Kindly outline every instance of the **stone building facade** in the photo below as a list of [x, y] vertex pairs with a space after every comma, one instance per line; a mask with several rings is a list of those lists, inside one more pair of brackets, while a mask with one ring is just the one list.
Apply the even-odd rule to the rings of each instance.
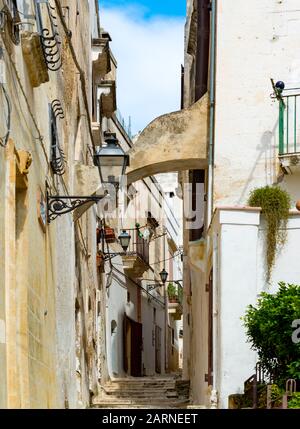
[[[275, 291], [280, 280], [290, 283], [299, 282], [299, 267], [296, 246], [299, 236], [299, 212], [292, 209], [299, 198], [299, 123], [297, 115], [299, 98], [299, 63], [298, 59], [299, 11], [295, 0], [255, 0], [251, 2], [232, 0], [188, 0], [185, 33], [185, 60], [182, 85], [182, 110], [164, 115], [151, 122], [140, 135], [130, 153], [132, 162], [128, 170], [129, 182], [163, 172], [178, 171], [182, 190], [184, 215], [183, 262], [184, 299], [183, 306], [183, 378], [191, 381], [191, 399], [193, 403], [214, 408], [228, 408], [228, 395], [243, 392], [244, 382], [254, 373], [257, 357], [248, 344], [241, 319], [249, 304], [254, 304], [261, 291]], [[265, 238], [266, 224], [260, 209], [246, 207], [250, 190], [267, 185], [276, 185], [290, 192], [292, 204], [287, 230], [288, 241], [277, 258], [270, 285], [266, 280]], [[285, 83], [284, 91], [279, 93], [273, 85], [277, 80]]]
[[[40, 2], [28, 0], [20, 1], [2, 0], [0, 4], [1, 31], [0, 46], [1, 79], [0, 97], [1, 107], [0, 190], [2, 203], [0, 210], [0, 252], [1, 256], [0, 275], [0, 349], [1, 371], [0, 408], [45, 408], [84, 407], [89, 404], [91, 394], [96, 394], [99, 367], [95, 350], [98, 335], [95, 320], [99, 282], [96, 267], [96, 208], [83, 213], [67, 214], [47, 223], [47, 192], [52, 195], [90, 195], [97, 190], [88, 189], [88, 173], [94, 170], [91, 150], [93, 146], [91, 124], [93, 80], [103, 73], [98, 63], [106, 61], [101, 51], [107, 49], [107, 40], [101, 37], [98, 21], [98, 4], [94, 1], [52, 1]], [[92, 55], [93, 44], [98, 50], [98, 56]]]
[[[71, 201], [64, 198], [66, 213], [60, 216], [52, 202], [54, 197], [93, 196], [101, 194], [99, 171], [94, 165], [94, 154], [97, 147], [103, 145], [105, 132], [115, 133], [123, 150], [128, 151], [133, 144], [116, 117], [116, 61], [109, 47], [110, 37], [100, 26], [97, 0], [71, 1], [0, 0], [0, 165], [1, 174], [0, 186], [1, 204], [0, 211], [0, 408], [87, 408], [100, 391], [100, 386], [111, 377], [125, 375], [123, 323], [125, 314], [133, 327], [139, 323], [143, 325], [140, 370], [145, 376], [167, 371], [168, 341], [168, 301], [163, 287], [157, 287], [164, 259], [174, 259], [174, 267], [180, 271], [181, 263], [179, 241], [169, 250], [169, 240], [181, 229], [170, 207], [165, 213], [166, 196], [154, 178], [147, 178], [120, 193], [117, 208], [114, 213], [99, 204], [87, 204], [69, 212]], [[103, 249], [98, 231], [104, 226], [114, 227], [116, 238], [123, 228], [131, 230], [133, 251], [129, 256], [116, 256], [112, 263], [101, 261]], [[109, 247], [117, 253], [122, 250], [116, 239]], [[165, 223], [175, 229], [171, 234], [164, 231]], [[137, 238], [138, 233], [145, 233], [149, 235]], [[161, 331], [160, 342], [155, 334]], [[130, 204], [125, 212], [125, 201]]]
[[[222, 1], [190, 0], [188, 4], [186, 31], [184, 90], [183, 98], [185, 108], [209, 95], [209, 109], [204, 128], [208, 123], [207, 148], [207, 167], [199, 174], [195, 171], [189, 175], [199, 186], [198, 206], [203, 213], [203, 227], [195, 234], [185, 229], [184, 249], [187, 256], [184, 267], [186, 296], [184, 348], [185, 352], [184, 375], [191, 379], [191, 396], [194, 403], [215, 407], [228, 408], [228, 395], [243, 392], [244, 383], [255, 371], [257, 356], [250, 348], [241, 319], [249, 304], [255, 304], [260, 291], [276, 291], [279, 280], [291, 283], [300, 281], [295, 244], [299, 238], [299, 213], [293, 208], [299, 196], [299, 169], [298, 164], [299, 142], [299, 127], [295, 119], [299, 93], [299, 62], [297, 58], [297, 41], [299, 37], [299, 12], [295, 1], [256, 1], [248, 2], [228, 0]], [[291, 193], [292, 205], [287, 230], [288, 241], [278, 256], [270, 284], [266, 280], [265, 237], [266, 223], [260, 209], [246, 207], [250, 190], [267, 185], [277, 185]], [[286, 105], [281, 136], [279, 104], [270, 79], [285, 81], [283, 96]]]

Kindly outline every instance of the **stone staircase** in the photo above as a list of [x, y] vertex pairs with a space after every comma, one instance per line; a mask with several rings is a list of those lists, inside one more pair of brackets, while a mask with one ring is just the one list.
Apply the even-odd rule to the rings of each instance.
[[175, 377], [151, 377], [135, 378], [130, 377], [122, 379], [114, 379], [104, 385], [101, 393], [98, 397], [94, 398], [92, 408], [119, 409], [123, 408], [130, 409], [130, 408], [155, 409], [187, 408], [189, 402], [189, 381], [175, 380]]

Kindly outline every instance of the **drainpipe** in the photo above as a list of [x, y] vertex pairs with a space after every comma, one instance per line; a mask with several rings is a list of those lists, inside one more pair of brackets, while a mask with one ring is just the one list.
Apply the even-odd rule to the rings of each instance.
[[[210, 84], [209, 88], [210, 98], [209, 138], [209, 156], [208, 179], [207, 217], [207, 227], [211, 223], [213, 212], [214, 170], [214, 154], [215, 132], [214, 128], [215, 124], [215, 90], [216, 68], [216, 24], [217, 0], [211, 0], [211, 29], [210, 33], [211, 37], [210, 44], [211, 48], [210, 61]], [[213, 317], [213, 383], [210, 404], [211, 408], [218, 408], [217, 375], [217, 369], [218, 361], [217, 357], [218, 313], [218, 294], [217, 290], [218, 284], [218, 236], [213, 233]]]
[[213, 316], [213, 346], [212, 344], [213, 352], [213, 382], [211, 395], [210, 402], [210, 408], [218, 408], [218, 401], [217, 380], [219, 376], [218, 371], [218, 358], [217, 354], [218, 340], [218, 332], [219, 334], [218, 323], [219, 318], [218, 311], [218, 296], [219, 274], [219, 256], [218, 233], [212, 233], [213, 247], [213, 285], [212, 289], [213, 293], [213, 310], [212, 308]]
[[208, 185], [207, 212], [207, 226], [209, 226], [211, 222], [213, 211], [213, 192], [214, 170], [214, 135], [215, 113], [215, 88], [216, 66], [216, 20], [217, 0], [211, 0], [211, 16], [210, 45], [211, 49], [210, 58], [210, 82], [209, 86], [210, 102], [209, 134], [209, 152], [208, 181]]

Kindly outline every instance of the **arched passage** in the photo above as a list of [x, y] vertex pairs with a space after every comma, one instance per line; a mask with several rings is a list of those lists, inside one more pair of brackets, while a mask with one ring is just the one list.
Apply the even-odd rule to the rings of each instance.
[[173, 171], [189, 170], [196, 169], [205, 169], [207, 165], [208, 118], [208, 96], [206, 93], [201, 99], [188, 108], [158, 117], [147, 126], [139, 136], [133, 147], [129, 152], [130, 158], [130, 165], [127, 170], [127, 176], [128, 184], [144, 178], [151, 175]]

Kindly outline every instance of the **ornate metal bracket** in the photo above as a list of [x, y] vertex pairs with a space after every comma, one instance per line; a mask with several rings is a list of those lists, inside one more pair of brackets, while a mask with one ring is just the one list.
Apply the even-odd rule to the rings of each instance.
[[154, 284], [147, 284], [147, 286], [148, 292], [149, 292], [163, 286], [163, 284], [158, 282]]
[[52, 138], [53, 140], [51, 150], [52, 150], [51, 157], [51, 166], [54, 174], [62, 176], [65, 172], [66, 160], [65, 155], [63, 151], [60, 146], [59, 141], [57, 130], [57, 119], [64, 119], [64, 111], [62, 106], [60, 100], [54, 99], [51, 104], [51, 126], [53, 135]]
[[[49, 0], [39, 0], [35, 3], [37, 12], [38, 28], [41, 38], [42, 47], [47, 67], [51, 71], [55, 71], [59, 70], [62, 65], [61, 52], [61, 47], [60, 49], [61, 41], [57, 30], [58, 26], [57, 23], [56, 10], [54, 6], [52, 6]], [[49, 28], [44, 24], [43, 17], [43, 4], [47, 9], [49, 18], [50, 26]]]
[[97, 196], [52, 196], [47, 193], [47, 219], [48, 223], [54, 220], [58, 217], [71, 212], [80, 207], [90, 202], [97, 203], [107, 195]]
[[116, 252], [110, 253], [102, 252], [103, 258], [106, 261], [111, 259], [117, 256], [136, 256], [136, 252]]
[[65, 118], [64, 113], [64, 111], [61, 103], [59, 99], [54, 99], [51, 103], [51, 107], [54, 115], [56, 118], [63, 119]]

